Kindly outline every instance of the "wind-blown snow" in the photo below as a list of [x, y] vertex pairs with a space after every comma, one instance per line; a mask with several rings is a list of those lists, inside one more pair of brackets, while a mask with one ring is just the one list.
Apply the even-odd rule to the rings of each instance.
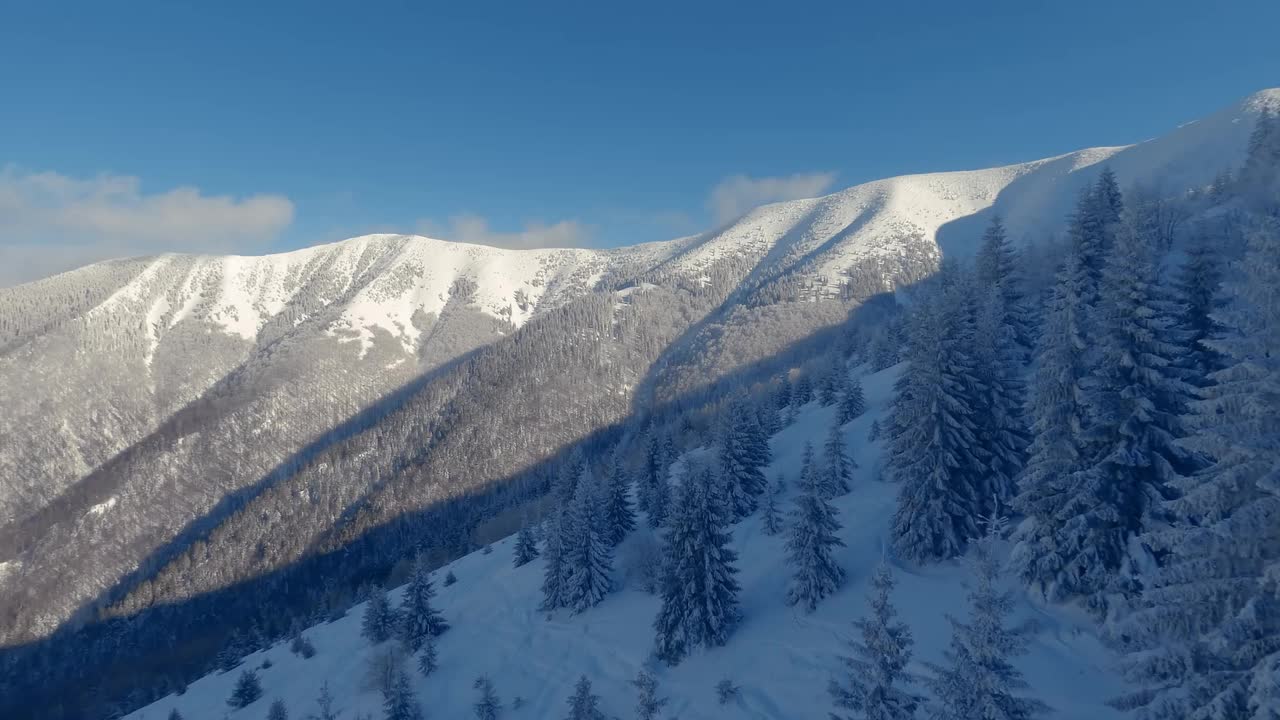
[[[811, 616], [783, 604], [788, 571], [782, 537], [763, 534], [758, 514], [733, 527], [733, 545], [738, 552], [744, 621], [724, 648], [696, 652], [675, 668], [651, 665], [652, 621], [658, 610], [658, 599], [632, 588], [623, 588], [583, 615], [539, 613], [542, 561], [512, 568], [512, 537], [494, 544], [492, 554], [473, 553], [436, 572], [437, 578], [452, 569], [459, 581], [448, 588], [437, 582], [437, 603], [453, 627], [438, 640], [440, 669], [428, 679], [407, 667], [418, 698], [430, 717], [467, 717], [474, 698], [472, 680], [488, 673], [507, 707], [503, 718], [560, 718], [579, 674], [589, 676], [608, 716], [630, 717], [635, 695], [629, 683], [641, 667], [653, 668], [663, 695], [672, 698], [666, 716], [692, 720], [716, 718], [764, 718], [776, 720], [824, 717], [831, 708], [826, 690], [855, 619], [863, 616], [870, 574], [883, 555], [898, 487], [878, 481], [880, 447], [866, 440], [871, 422], [885, 412], [897, 368], [863, 378], [869, 411], [845, 427], [847, 444], [859, 464], [852, 494], [837, 499], [846, 547], [837, 554], [851, 580]], [[321, 681], [327, 681], [345, 717], [380, 712], [381, 697], [364, 684], [366, 662], [374, 651], [360, 635], [361, 604], [343, 618], [305, 631], [319, 653], [308, 661], [293, 655], [284, 643], [249, 656], [241, 668], [257, 668], [269, 658], [272, 667], [258, 671], [265, 692], [261, 700], [226, 716], [234, 720], [263, 717], [272, 699], [283, 698], [293, 717], [313, 712]], [[1040, 623], [1027, 656], [1015, 659], [1037, 695], [1054, 707], [1061, 718], [1120, 718], [1104, 701], [1123, 690], [1110, 666], [1113, 659], [1082, 622], [1023, 601], [1017, 615]], [[916, 671], [924, 660], [938, 660], [951, 635], [944, 613], [965, 614], [967, 573], [957, 562], [924, 568], [897, 567], [895, 601], [916, 636]], [[240, 668], [193, 682], [183, 696], [169, 696], [129, 716], [136, 719], [163, 717], [175, 706], [189, 720], [222, 718]], [[821, 442], [835, 410], [814, 404], [804, 407], [797, 420], [771, 440], [776, 458], [766, 475], [796, 480], [804, 441]], [[720, 707], [713, 686], [725, 677], [741, 687], [739, 699]], [[516, 695], [523, 699], [521, 710], [510, 709]]]

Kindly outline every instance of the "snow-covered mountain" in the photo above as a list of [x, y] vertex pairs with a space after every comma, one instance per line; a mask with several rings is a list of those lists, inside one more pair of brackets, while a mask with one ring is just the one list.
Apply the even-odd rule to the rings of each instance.
[[1002, 168], [905, 176], [858, 185], [827, 196], [763, 206], [722, 227], [692, 237], [611, 250], [505, 250], [411, 236], [377, 235], [266, 257], [164, 256], [105, 262], [0, 292], [0, 531], [0, 642], [39, 639], [67, 620], [122, 615], [263, 577], [341, 548], [443, 502], [481, 494], [504, 482], [524, 483], [539, 461], [618, 423], [775, 355], [843, 319], [862, 299], [927, 275], [942, 256], [968, 256], [991, 214], [1003, 215], [1012, 238], [1032, 242], [1057, 229], [1081, 190], [1109, 165], [1124, 185], [1143, 184], [1166, 196], [1207, 184], [1221, 171], [1239, 166], [1253, 121], [1263, 108], [1280, 108], [1280, 90], [1266, 90], [1197, 122], [1137, 145], [1091, 149]]

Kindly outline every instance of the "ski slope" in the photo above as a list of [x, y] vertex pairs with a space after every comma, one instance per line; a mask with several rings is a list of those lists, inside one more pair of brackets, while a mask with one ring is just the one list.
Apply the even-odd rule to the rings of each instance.
[[[471, 684], [481, 673], [490, 675], [504, 704], [503, 718], [560, 718], [579, 675], [589, 676], [608, 716], [633, 717], [635, 693], [629, 682], [645, 666], [658, 677], [660, 694], [671, 700], [661, 717], [695, 720], [729, 718], [784, 720], [826, 717], [831, 708], [826, 689], [856, 618], [863, 616], [871, 573], [883, 555], [897, 488], [877, 480], [881, 447], [866, 440], [871, 423], [887, 408], [897, 367], [863, 377], [868, 411], [843, 428], [850, 452], [858, 464], [851, 493], [837, 500], [845, 545], [837, 554], [850, 579], [811, 616], [783, 604], [788, 572], [783, 535], [770, 537], [762, 531], [759, 513], [733, 526], [733, 545], [737, 551], [743, 620], [724, 648], [697, 651], [674, 669], [651, 661], [652, 625], [660, 600], [635, 588], [623, 586], [584, 615], [538, 612], [543, 562], [512, 568], [513, 536], [493, 545], [492, 554], [474, 553], [436, 571], [437, 604], [453, 627], [437, 640], [440, 669], [425, 679], [412, 662], [406, 668], [427, 718], [470, 718], [476, 694]], [[181, 696], [169, 696], [128, 716], [132, 720], [162, 720], [176, 707], [187, 720], [264, 718], [271, 701], [283, 698], [293, 719], [315, 712], [320, 685], [326, 680], [346, 720], [365, 712], [381, 718], [381, 695], [365, 683], [366, 667], [374, 650], [359, 632], [364, 605], [357, 605], [343, 618], [305, 631], [318, 652], [311, 660], [290, 654], [287, 641], [248, 656], [241, 668], [200, 678]], [[1101, 720], [1122, 716], [1104, 703], [1123, 689], [1111, 667], [1113, 658], [1092, 635], [1089, 622], [1057, 608], [1043, 608], [1024, 600], [1019, 602], [1018, 619], [1034, 619], [1039, 625], [1026, 656], [1015, 659], [1036, 695], [1051, 705], [1059, 718]], [[938, 661], [951, 636], [945, 612], [965, 616], [967, 572], [958, 562], [920, 568], [897, 566], [894, 601], [916, 637], [914, 671], [924, 673], [922, 661]], [[796, 480], [805, 441], [820, 447], [836, 409], [810, 404], [771, 441], [775, 457], [766, 477]], [[268, 658], [272, 667], [258, 671], [265, 694], [250, 706], [232, 712], [225, 703], [242, 669], [259, 667]], [[742, 689], [735, 701], [720, 706], [713, 686], [726, 677]], [[627, 544], [638, 540], [634, 532], [615, 559], [615, 581], [622, 586]], [[438, 580], [453, 570], [458, 582], [447, 588]], [[394, 590], [391, 599], [398, 604], [402, 589]]]

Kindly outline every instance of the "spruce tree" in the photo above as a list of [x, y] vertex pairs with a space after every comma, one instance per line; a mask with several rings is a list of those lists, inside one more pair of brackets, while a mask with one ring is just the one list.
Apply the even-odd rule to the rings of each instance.
[[1013, 343], [1012, 354], [1020, 363], [1025, 360], [1030, 351], [1032, 343], [1032, 331], [1022, 287], [1017, 253], [1009, 242], [1002, 218], [995, 216], [984, 233], [975, 262], [977, 287], [984, 292], [993, 291], [997, 293], [1003, 305], [1006, 323]]
[[321, 685], [320, 693], [317, 700], [318, 713], [307, 718], [310, 720], [338, 720], [339, 713], [334, 708], [334, 699], [329, 689], [328, 681], [324, 680]]
[[606, 531], [606, 538], [610, 545], [615, 546], [619, 545], [631, 531], [635, 529], [635, 514], [630, 501], [630, 478], [619, 453], [614, 452], [606, 479], [607, 501], [604, 510], [604, 527]]
[[1019, 478], [1019, 494], [1014, 500], [1013, 507], [1028, 519], [1015, 547], [1012, 560], [1022, 581], [1048, 600], [1059, 601], [1067, 595], [1060, 576], [1072, 551], [1061, 515], [1087, 462], [1083, 433], [1087, 422], [1082, 382], [1089, 370], [1085, 357], [1087, 347], [1079, 284], [1079, 255], [1073, 251], [1068, 257], [1050, 297], [1044, 328], [1037, 345], [1030, 409], [1033, 436], [1027, 462]]
[[283, 700], [277, 698], [270, 704], [267, 716], [267, 720], [288, 720], [288, 712]]
[[854, 711], [857, 715], [832, 714], [833, 720], [854, 720], [859, 717], [868, 720], [911, 720], [924, 699], [906, 689], [915, 679], [906, 669], [911, 659], [913, 640], [909, 627], [896, 619], [897, 612], [889, 599], [895, 583], [888, 565], [882, 562], [871, 579], [873, 592], [869, 597], [869, 616], [854, 623], [860, 634], [860, 641], [850, 640], [853, 655], [840, 657], [844, 671], [843, 677], [830, 683], [829, 690], [834, 704], [838, 709]]
[[568, 700], [569, 712], [564, 720], [604, 720], [606, 716], [599, 708], [600, 698], [592, 692], [592, 686], [589, 679], [584, 674], [576, 684], [574, 695]]
[[418, 668], [421, 674], [425, 677], [430, 676], [438, 667], [438, 653], [434, 637], [429, 635], [424, 639], [423, 648], [418, 661]]
[[520, 567], [539, 557], [537, 542], [531, 527], [526, 523], [521, 526], [516, 538], [513, 555], [513, 563], [515, 567]]
[[1211, 346], [1211, 341], [1222, 331], [1213, 317], [1220, 310], [1222, 273], [1218, 252], [1208, 244], [1207, 238], [1202, 237], [1191, 246], [1175, 280], [1176, 300], [1181, 307], [1177, 324], [1186, 334], [1185, 343], [1189, 349], [1182, 363], [1191, 374], [1190, 383], [1202, 387], [1208, 377], [1222, 367], [1222, 358]]
[[649, 527], [656, 529], [664, 525], [668, 517], [670, 493], [668, 478], [670, 465], [673, 459], [670, 439], [660, 436], [656, 429], [651, 429], [646, 455], [645, 470], [639, 487], [638, 498], [640, 509], [646, 513]]
[[837, 423], [845, 424], [862, 415], [865, 411], [865, 398], [862, 384], [860, 378], [852, 378], [840, 398], [837, 413]]
[[650, 673], [641, 669], [631, 683], [637, 690], [636, 720], [656, 720], [659, 713], [668, 703], [668, 698], [657, 696], [658, 686], [656, 678]]
[[767, 535], [772, 536], [779, 534], [784, 526], [783, 519], [778, 500], [782, 490], [781, 480], [768, 490], [763, 504], [762, 517], [763, 530]]
[[385, 590], [375, 587], [367, 602], [362, 621], [362, 635], [374, 645], [387, 641], [391, 637], [396, 627], [397, 621], [395, 614], [391, 608]]
[[808, 371], [800, 371], [798, 375], [797, 379], [793, 386], [792, 399], [792, 403], [793, 407], [797, 408], [806, 404], [813, 400], [813, 391], [812, 382]]
[[767, 442], [754, 419], [740, 401], [731, 405], [729, 411], [722, 419], [718, 442], [719, 470], [725, 484], [726, 498], [735, 516], [741, 518], [753, 513], [758, 505], [758, 498], [768, 486], [761, 469], [768, 461], [768, 449]]
[[1137, 589], [1136, 567], [1154, 562], [1149, 552], [1131, 542], [1137, 535], [1163, 521], [1162, 501], [1172, 496], [1171, 484], [1177, 472], [1194, 470], [1195, 458], [1176, 443], [1183, 434], [1180, 417], [1192, 392], [1177, 364], [1185, 346], [1174, 316], [1175, 309], [1159, 284], [1150, 240], [1128, 225], [1118, 237], [1103, 273], [1097, 322], [1101, 351], [1087, 381], [1084, 398], [1089, 425], [1084, 434], [1090, 465], [1081, 471], [1070, 489], [1063, 529], [1068, 538], [1059, 546], [1073, 549], [1058, 576], [1069, 592], [1083, 596], [1099, 617], [1114, 605], [1109, 597], [1117, 594], [1131, 598]]
[[254, 702], [262, 696], [262, 688], [256, 672], [252, 670], [244, 670], [238, 678], [232, 694], [226, 703], [233, 709], [243, 708]]
[[[982, 498], [990, 498], [1001, 507], [1006, 507], [1015, 492], [1015, 482], [1022, 469], [1029, 440], [1023, 413], [1026, 391], [1022, 378], [1023, 351], [1017, 341], [1005, 298], [997, 287], [991, 289], [981, 298], [976, 317], [973, 350], [976, 397], [973, 402], [976, 446], [985, 467], [977, 490]], [[985, 515], [995, 511], [996, 507], [985, 507]]]
[[490, 678], [486, 675], [482, 675], [476, 679], [473, 686], [478, 692], [478, 698], [473, 706], [475, 717], [479, 720], [496, 720], [499, 716], [502, 706]]
[[428, 635], [439, 635], [449, 628], [449, 624], [443, 618], [439, 610], [433, 607], [432, 602], [434, 592], [429, 569], [424, 558], [420, 558], [415, 564], [402, 602], [400, 614], [400, 638], [410, 652], [416, 652]]
[[602, 526], [605, 520], [604, 503], [598, 488], [583, 483], [578, 486], [573, 502], [571, 519], [569, 524], [573, 532], [564, 550], [567, 569], [565, 595], [564, 599], [565, 605], [580, 613], [598, 604], [612, 589], [611, 577], [613, 553], [608, 537], [608, 528]]
[[386, 720], [423, 720], [423, 713], [411, 689], [408, 677], [403, 670], [399, 670], [391, 684], [384, 692], [384, 715]]
[[834, 507], [826, 501], [820, 485], [810, 484], [802, 489], [792, 513], [787, 544], [788, 557], [793, 573], [787, 592], [786, 601], [788, 605], [799, 605], [809, 612], [813, 611], [822, 600], [836, 591], [844, 581], [845, 573], [832, 556], [834, 547], [845, 545], [835, 533], [841, 528]]
[[1027, 720], [1047, 714], [1050, 710], [1042, 702], [1021, 694], [1028, 688], [1020, 673], [1009, 660], [1026, 652], [1026, 628], [1008, 627], [1007, 622], [1014, 608], [1013, 594], [998, 588], [999, 567], [994, 555], [993, 537], [989, 535], [974, 546], [970, 563], [974, 571], [974, 586], [969, 594], [970, 606], [969, 620], [966, 624], [949, 617], [953, 630], [950, 648], [943, 654], [948, 662], [946, 666], [930, 664], [933, 674], [928, 683], [935, 698], [934, 717], [940, 720], [971, 720], [977, 718], [1000, 718], [1004, 720]]
[[822, 479], [820, 485], [824, 499], [847, 494], [851, 489], [852, 471], [858, 467], [846, 452], [844, 439], [840, 424], [833, 424], [829, 430], [824, 446], [824, 462], [820, 471]]
[[981, 513], [980, 476], [975, 469], [982, 466], [975, 453], [975, 424], [968, 393], [973, 383], [972, 362], [955, 333], [967, 314], [962, 308], [946, 308], [946, 295], [927, 300], [914, 314], [909, 332], [909, 365], [895, 382], [895, 398], [889, 418], [889, 455], [887, 464], [890, 477], [902, 485], [891, 531], [892, 544], [899, 555], [915, 561], [941, 560], [962, 554], [969, 539], [976, 534], [976, 519]]
[[563, 506], [556, 509], [551, 516], [543, 552], [544, 568], [544, 578], [542, 586], [543, 599], [540, 608], [548, 612], [568, 605], [568, 576], [571, 569], [567, 559], [569, 548], [566, 544], [566, 538], [571, 537], [572, 522], [568, 515], [568, 508]]
[[182, 715], [176, 708], [172, 709], [167, 717], [167, 720], [184, 720]]
[[1129, 680], [1143, 689], [1115, 702], [1142, 720], [1197, 718], [1268, 718], [1280, 711], [1274, 683], [1280, 657], [1280, 607], [1276, 594], [1280, 565], [1280, 429], [1280, 371], [1280, 224], [1273, 220], [1252, 230], [1238, 280], [1231, 285], [1233, 301], [1214, 318], [1226, 330], [1209, 344], [1223, 358], [1223, 366], [1201, 390], [1186, 419], [1193, 432], [1181, 444], [1214, 460], [1207, 468], [1174, 479], [1175, 497], [1165, 503], [1173, 525], [1149, 532], [1143, 539], [1163, 554], [1163, 563], [1146, 574], [1141, 606], [1120, 622], [1112, 634], [1129, 653], [1123, 668]]
[[660, 591], [662, 604], [655, 622], [657, 657], [674, 666], [695, 646], [723, 646], [739, 617], [735, 561], [736, 553], [728, 547], [731, 538], [727, 528], [732, 518], [717, 483], [708, 468], [687, 475], [681, 488], [675, 514], [667, 534]]

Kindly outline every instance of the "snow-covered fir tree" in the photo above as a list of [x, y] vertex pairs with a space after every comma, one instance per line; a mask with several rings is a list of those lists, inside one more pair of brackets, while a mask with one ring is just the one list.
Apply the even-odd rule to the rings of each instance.
[[243, 670], [238, 679], [231, 695], [227, 701], [228, 706], [234, 709], [242, 708], [254, 702], [261, 697], [263, 692], [259, 678], [254, 670]]
[[1009, 626], [1008, 621], [1014, 607], [1013, 594], [999, 587], [999, 565], [995, 556], [994, 535], [989, 533], [982, 541], [973, 544], [970, 561], [973, 572], [973, 586], [969, 595], [970, 607], [968, 623], [949, 618], [954, 632], [949, 648], [944, 654], [946, 665], [929, 664], [933, 674], [927, 682], [934, 696], [933, 717], [939, 720], [1026, 720], [1046, 715], [1050, 710], [1044, 703], [1026, 695], [1027, 685], [1020, 673], [1010, 660], [1026, 652], [1028, 628]]
[[772, 536], [779, 534], [784, 528], [783, 516], [779, 504], [779, 497], [782, 491], [782, 484], [780, 479], [779, 482], [770, 488], [766, 495], [762, 505], [762, 528], [765, 534]]
[[384, 690], [384, 714], [385, 720], [423, 720], [423, 713], [410, 685], [408, 677], [402, 669], [395, 673], [395, 677], [389, 687]]
[[1226, 327], [1219, 338], [1208, 341], [1224, 361], [1191, 408], [1187, 423], [1193, 431], [1182, 444], [1214, 460], [1207, 468], [1174, 479], [1175, 497], [1164, 504], [1173, 521], [1170, 528], [1151, 531], [1143, 539], [1166, 555], [1160, 566], [1146, 574], [1140, 607], [1122, 621], [1111, 633], [1129, 653], [1124, 668], [1126, 676], [1144, 689], [1117, 700], [1118, 707], [1135, 710], [1138, 720], [1197, 718], [1226, 720], [1280, 717], [1280, 702], [1276, 682], [1280, 668], [1280, 517], [1280, 357], [1280, 224], [1273, 218], [1250, 232], [1248, 253], [1239, 268], [1240, 279], [1232, 284], [1232, 303], [1214, 318]]
[[576, 684], [574, 694], [568, 701], [569, 711], [564, 720], [604, 720], [606, 716], [599, 706], [600, 698], [593, 693], [591, 681], [583, 674]]
[[722, 646], [739, 619], [736, 553], [728, 547], [731, 538], [728, 528], [733, 516], [722, 496], [721, 486], [709, 469], [704, 468], [688, 475], [681, 487], [671, 524], [667, 533], [660, 591], [662, 602], [655, 624], [655, 651], [657, 656], [670, 665], [675, 665], [696, 646]]
[[839, 400], [837, 411], [837, 423], [845, 424], [862, 415], [865, 411], [865, 400], [863, 387], [860, 379], [855, 377], [851, 379]]
[[308, 716], [308, 720], [337, 720], [338, 716], [338, 712], [334, 707], [334, 699], [329, 689], [328, 680], [322, 682], [319, 694], [316, 703], [318, 712], [313, 715]]
[[482, 675], [476, 679], [473, 686], [477, 691], [477, 699], [473, 706], [474, 714], [477, 720], [497, 720], [501, 711], [502, 706], [492, 682], [488, 675]]
[[646, 513], [648, 525], [654, 529], [665, 525], [669, 509], [670, 492], [668, 482], [669, 467], [672, 460], [670, 439], [661, 435], [656, 428], [651, 428], [648, 434], [644, 470], [638, 484], [637, 495], [639, 509]]
[[911, 720], [924, 699], [909, 689], [915, 679], [907, 670], [912, 652], [913, 639], [909, 626], [896, 620], [897, 612], [889, 599], [895, 584], [888, 563], [881, 563], [872, 578], [872, 593], [869, 597], [869, 615], [854, 622], [861, 640], [849, 640], [853, 655], [840, 657], [843, 669], [842, 677], [831, 681], [829, 689], [834, 705], [842, 711], [854, 711], [855, 715], [832, 713], [833, 720]]
[[271, 704], [268, 709], [267, 720], [288, 720], [288, 713], [287, 708], [282, 699], [276, 698]]
[[438, 669], [438, 653], [434, 636], [429, 635], [424, 638], [421, 654], [418, 659], [418, 670], [425, 677], [429, 676]]
[[810, 374], [806, 371], [801, 371], [793, 385], [792, 398], [792, 406], [797, 408], [806, 404], [813, 400], [814, 393]]
[[857, 468], [857, 463], [847, 454], [843, 433], [839, 424], [835, 424], [830, 427], [823, 447], [824, 453], [824, 462], [819, 470], [820, 478], [819, 484], [822, 496], [827, 499], [847, 494], [851, 489], [853, 470]]
[[606, 527], [605, 500], [601, 495], [601, 489], [582, 482], [575, 493], [570, 518], [567, 523], [571, 530], [570, 540], [566, 544], [564, 553], [567, 570], [564, 602], [567, 606], [580, 613], [598, 604], [613, 589], [611, 579], [613, 552]]
[[1178, 325], [1187, 335], [1185, 342], [1189, 352], [1182, 358], [1182, 364], [1189, 370], [1191, 383], [1200, 385], [1222, 366], [1222, 358], [1211, 346], [1210, 342], [1221, 330], [1214, 318], [1221, 305], [1222, 268], [1219, 252], [1210, 245], [1207, 236], [1198, 238], [1186, 251], [1186, 259], [1180, 267], [1175, 280], [1176, 300], [1180, 307]]
[[1176, 327], [1175, 308], [1161, 287], [1150, 239], [1127, 224], [1117, 237], [1103, 274], [1095, 328], [1101, 350], [1086, 382], [1084, 398], [1088, 422], [1084, 437], [1090, 465], [1078, 473], [1068, 492], [1066, 515], [1059, 520], [1067, 537], [1058, 547], [1072, 548], [1057, 579], [1068, 593], [1083, 596], [1095, 614], [1102, 615], [1114, 606], [1114, 596], [1130, 597], [1136, 590], [1137, 570], [1154, 562], [1149, 552], [1133, 540], [1162, 520], [1163, 500], [1170, 496], [1176, 472], [1194, 470], [1195, 458], [1175, 442], [1183, 433], [1180, 419], [1192, 392], [1177, 361], [1185, 352], [1185, 335]]
[[845, 573], [833, 557], [833, 549], [845, 543], [835, 534], [841, 527], [836, 510], [825, 498], [822, 483], [804, 485], [795, 501], [796, 505], [791, 513], [786, 547], [793, 574], [788, 585], [786, 600], [788, 605], [798, 605], [811, 613], [823, 599], [832, 594], [843, 584]]
[[1080, 289], [1079, 254], [1071, 250], [1053, 288], [1037, 345], [1030, 404], [1033, 438], [1029, 448], [1028, 459], [1019, 479], [1019, 494], [1014, 500], [1013, 507], [1029, 520], [1021, 530], [1012, 560], [1022, 581], [1048, 600], [1061, 600], [1066, 594], [1059, 578], [1071, 550], [1068, 533], [1064, 532], [1061, 515], [1087, 462], [1083, 434], [1087, 420], [1082, 382], [1088, 371]]
[[658, 683], [654, 675], [646, 670], [641, 669], [631, 683], [636, 688], [637, 694], [635, 713], [636, 720], [655, 720], [661, 711], [669, 702], [668, 698], [658, 696]]
[[167, 717], [167, 720], [184, 720], [184, 718], [177, 708], [172, 709]]
[[513, 553], [513, 563], [515, 567], [520, 567], [539, 557], [537, 542], [532, 527], [526, 522], [521, 527], [516, 536]]
[[362, 621], [362, 635], [374, 645], [387, 641], [394, 634], [398, 620], [396, 614], [390, 606], [385, 589], [378, 587], [373, 590], [367, 602]]
[[980, 497], [981, 480], [970, 391], [974, 383], [972, 362], [958, 333], [968, 312], [938, 293], [916, 309], [909, 329], [908, 366], [895, 382], [895, 398], [888, 422], [889, 442], [887, 466], [891, 478], [903, 486], [891, 530], [893, 546], [899, 555], [915, 561], [940, 560], [963, 554], [969, 538], [977, 534], [975, 520], [982, 512], [984, 499]]
[[630, 477], [619, 453], [615, 452], [612, 456], [606, 479], [606, 489], [607, 495], [604, 510], [604, 526], [607, 542], [616, 547], [635, 527], [635, 513], [630, 500]]
[[572, 532], [572, 520], [568, 515], [569, 507], [561, 506], [552, 513], [547, 528], [543, 554], [544, 566], [544, 577], [542, 585], [543, 600], [540, 607], [548, 612], [568, 605], [568, 579], [570, 568], [566, 555], [570, 550], [566, 543]]
[[744, 404], [740, 401], [732, 404], [722, 420], [718, 440], [719, 472], [725, 484], [726, 496], [735, 517], [744, 517], [755, 511], [759, 497], [768, 487], [761, 468], [769, 462], [769, 454], [767, 442], [752, 414], [748, 412]]
[[1023, 412], [1026, 390], [1022, 377], [1023, 351], [1016, 336], [1007, 300], [996, 286], [979, 295], [972, 352], [977, 395], [973, 403], [976, 442], [985, 467], [978, 490], [982, 498], [992, 498], [1001, 506], [1006, 506], [1015, 493], [1015, 481], [1022, 469], [1029, 440]]
[[424, 558], [420, 558], [415, 564], [404, 594], [399, 615], [400, 638], [410, 652], [416, 652], [428, 635], [439, 635], [450, 627], [439, 611], [433, 605], [434, 589], [429, 570]]
[[984, 233], [975, 261], [976, 283], [982, 292], [993, 291], [997, 293], [1003, 306], [1004, 321], [1014, 346], [1009, 350], [1019, 362], [1024, 361], [1031, 349], [1033, 333], [1026, 303], [1017, 253], [1009, 242], [1003, 222], [999, 216], [994, 216]]

